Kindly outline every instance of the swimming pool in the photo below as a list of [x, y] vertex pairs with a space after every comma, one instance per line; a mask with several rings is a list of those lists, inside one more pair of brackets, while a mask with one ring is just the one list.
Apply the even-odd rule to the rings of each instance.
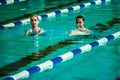
[[0, 0], [1, 5], [0, 6], [0, 11], [1, 9], [0, 16], [1, 17], [0, 24], [2, 24], [7, 23], [12, 21], [22, 19], [30, 16], [30, 14], [34, 13], [39, 14], [37, 13], [42, 13], [48, 11], [49, 11], [57, 7], [61, 7], [60, 6], [74, 2], [76, 2], [76, 0], [71, 0], [67, 1], [69, 0], [66, 1], [62, 0], [58, 1], [54, 0], [51, 1], [47, 0], [33, 0], [35, 1], [29, 0], [2, 0], [1, 2]]
[[[83, 8], [79, 10], [73, 11], [59, 15], [57, 17], [44, 20], [40, 22], [40, 26], [44, 28], [46, 30], [46, 34], [38, 37], [25, 37], [24, 35], [24, 31], [29, 28], [30, 28], [30, 24], [26, 24], [22, 26], [17, 26], [13, 28], [9, 28], [5, 30], [0, 31], [0, 32], [2, 36], [1, 37], [0, 44], [2, 49], [0, 49], [1, 55], [0, 53], [1, 59], [0, 66], [4, 73], [12, 75], [13, 74], [29, 68], [33, 66], [43, 62], [51, 59], [66, 52], [76, 49], [76, 48], [84, 45], [113, 33], [120, 31], [120, 27], [119, 29], [120, 24], [118, 23], [114, 23], [111, 28], [111, 26], [109, 26], [108, 22], [113, 21], [115, 16], [115, 18], [119, 18], [119, 7], [118, 7], [120, 4], [116, 2], [118, 4], [114, 5], [115, 2], [104, 4], [95, 6], [95, 5], [85, 8]], [[97, 47], [93, 49], [89, 52], [84, 53], [86, 54], [79, 55], [72, 59], [68, 61], [61, 64], [59, 64], [54, 68], [50, 70], [45, 71], [41, 73], [37, 73], [33, 75], [26, 79], [27, 80], [40, 80], [38, 79], [47, 80], [62, 80], [66, 77], [66, 80], [114, 80], [118, 77], [120, 77], [120, 72], [119, 65], [120, 67], [119, 60], [120, 48], [119, 39], [115, 39], [117, 40], [112, 41], [107, 44], [103, 46]], [[68, 37], [67, 35], [70, 31], [72, 29], [75, 27], [75, 17], [80, 14], [84, 14], [85, 18], [86, 18], [86, 22], [85, 26], [93, 31], [94, 34], [88, 36], [84, 36]], [[104, 26], [106, 25], [110, 27], [109, 29], [105, 29], [105, 30], [98, 28], [100, 25]], [[37, 55], [37, 52], [43, 53], [47, 56], [41, 55]], [[35, 55], [36, 56], [31, 56], [31, 55]], [[45, 58], [40, 58], [43, 57]]]

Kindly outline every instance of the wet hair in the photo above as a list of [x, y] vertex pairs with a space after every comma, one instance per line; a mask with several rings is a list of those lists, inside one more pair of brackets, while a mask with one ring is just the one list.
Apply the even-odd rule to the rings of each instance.
[[82, 18], [84, 22], [85, 20], [85, 19], [83, 15], [78, 15], [76, 18], [76, 22], [78, 18]]
[[39, 18], [37, 14], [32, 14], [30, 17], [30, 20], [34, 15], [38, 20], [39, 22]]

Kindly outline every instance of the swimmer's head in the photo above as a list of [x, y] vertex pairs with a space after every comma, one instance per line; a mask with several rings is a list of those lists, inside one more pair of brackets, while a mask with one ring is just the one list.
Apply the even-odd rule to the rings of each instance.
[[82, 28], [84, 24], [85, 21], [84, 16], [80, 15], [79, 14], [76, 18], [76, 23], [78, 27]]
[[32, 17], [36, 17], [39, 22], [39, 18], [37, 14], [32, 14], [30, 17], [30, 21]]
[[83, 15], [78, 15], [76, 18], [76, 22], [78, 18], [81, 18], [85, 23], [85, 19]]
[[36, 14], [32, 14], [34, 15], [31, 15], [30, 20], [30, 22], [33, 27], [37, 27], [39, 22], [39, 18]]

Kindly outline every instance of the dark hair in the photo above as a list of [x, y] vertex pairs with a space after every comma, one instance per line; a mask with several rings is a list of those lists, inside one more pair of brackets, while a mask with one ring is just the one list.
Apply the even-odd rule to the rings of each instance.
[[37, 17], [37, 18], [39, 22], [39, 18], [37, 14], [32, 14], [30, 17], [30, 18], [34, 16]]
[[85, 20], [85, 19], [83, 15], [78, 15], [76, 18], [76, 22], [78, 18], [82, 18], [84, 22]]

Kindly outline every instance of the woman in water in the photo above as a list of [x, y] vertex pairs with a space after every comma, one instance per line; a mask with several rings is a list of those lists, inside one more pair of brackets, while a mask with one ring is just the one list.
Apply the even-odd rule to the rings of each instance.
[[69, 36], [80, 35], [84, 35], [90, 32], [89, 31], [89, 30], [84, 27], [84, 24], [85, 20], [83, 16], [81, 15], [77, 16], [76, 19], [77, 29], [71, 31], [69, 35]]
[[28, 36], [37, 36], [43, 33], [45, 31], [43, 29], [38, 27], [39, 21], [39, 17], [38, 16], [34, 14], [34, 16], [33, 14], [30, 18], [30, 22], [32, 26], [32, 28], [26, 31], [25, 35]]

